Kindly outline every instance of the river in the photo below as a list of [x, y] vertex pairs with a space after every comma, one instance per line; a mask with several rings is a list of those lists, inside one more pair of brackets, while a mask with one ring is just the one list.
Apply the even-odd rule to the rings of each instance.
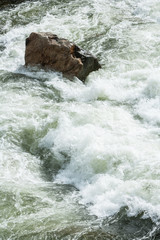
[[[56, 239], [71, 240], [132, 240], [160, 240], [160, 234], [160, 88], [160, 0], [38, 0], [24, 2], [20, 4], [3, 7], [0, 11], [0, 240], [52, 240]], [[84, 84], [76, 78], [71, 82], [59, 73], [33, 68], [24, 68], [25, 39], [33, 32], [51, 32], [76, 43], [81, 47], [92, 52], [99, 60], [102, 66], [100, 70], [91, 73]]]

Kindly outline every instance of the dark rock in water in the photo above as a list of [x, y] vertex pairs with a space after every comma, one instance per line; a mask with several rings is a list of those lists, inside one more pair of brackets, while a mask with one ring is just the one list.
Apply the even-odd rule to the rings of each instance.
[[6, 6], [10, 4], [16, 4], [26, 1], [24, 0], [0, 0], [0, 7]]
[[128, 211], [129, 207], [125, 206], [121, 208], [119, 212], [108, 218], [104, 219], [101, 225], [103, 232], [105, 232], [109, 233], [114, 236], [113, 240], [117, 239], [118, 240], [125, 240], [142, 239], [149, 240], [153, 239], [155, 240], [159, 240], [160, 238], [156, 239], [155, 237], [152, 238], [151, 236], [155, 236], [154, 232], [157, 227], [157, 224], [153, 222], [151, 218], [145, 216], [146, 212], [139, 212], [139, 214], [135, 216], [128, 216]]
[[82, 49], [75, 44], [66, 39], [60, 38], [56, 35], [51, 33], [46, 32], [42, 32], [38, 33], [33, 32], [26, 40], [25, 63], [26, 66], [32, 66], [39, 65], [42, 67], [60, 72], [62, 72], [65, 76], [70, 77], [77, 76], [80, 80], [84, 81], [87, 76], [88, 76], [90, 72], [98, 70], [101, 67], [97, 59], [93, 55], [86, 51]]

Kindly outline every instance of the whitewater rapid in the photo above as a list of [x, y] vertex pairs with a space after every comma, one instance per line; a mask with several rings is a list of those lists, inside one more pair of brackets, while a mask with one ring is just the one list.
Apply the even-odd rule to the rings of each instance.
[[[160, 211], [160, 106], [160, 19], [159, 15], [160, 5], [158, 0], [137, 1], [129, 0], [97, 0], [68, 1], [41, 0], [32, 2], [26, 2], [11, 8], [5, 8], [0, 11], [0, 144], [0, 183], [1, 201], [0, 208], [2, 212], [0, 234], [1, 239], [18, 239], [26, 235], [29, 239], [34, 232], [36, 240], [41, 232], [50, 232], [53, 225], [57, 232], [63, 229], [73, 229], [73, 222], [81, 233], [95, 222], [116, 215], [125, 207], [128, 218], [135, 217], [141, 215], [141, 219], [150, 219], [155, 225], [159, 225]], [[75, 78], [74, 81], [68, 81], [59, 73], [47, 71], [37, 68], [24, 68], [25, 39], [32, 32], [51, 32], [75, 42], [85, 49], [89, 50], [98, 57], [103, 68], [90, 74], [85, 84]], [[65, 239], [63, 233], [58, 239]], [[84, 224], [83, 218], [87, 219]]]

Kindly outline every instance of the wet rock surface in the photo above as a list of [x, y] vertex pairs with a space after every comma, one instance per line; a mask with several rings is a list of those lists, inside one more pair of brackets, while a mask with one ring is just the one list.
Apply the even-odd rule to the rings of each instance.
[[90, 72], [98, 70], [101, 67], [97, 59], [90, 53], [80, 48], [80, 47], [66, 39], [60, 38], [56, 35], [48, 32], [43, 32], [37, 33], [33, 32], [26, 40], [25, 63], [26, 66], [32, 66], [39, 65], [44, 68], [56, 71], [61, 72], [67, 77], [72, 77], [77, 76], [80, 80], [84, 81]]

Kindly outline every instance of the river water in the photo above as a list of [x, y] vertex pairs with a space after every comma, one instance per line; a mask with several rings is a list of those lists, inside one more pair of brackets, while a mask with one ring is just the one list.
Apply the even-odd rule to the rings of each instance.
[[[160, 240], [159, 222], [160, 218], [160, 49], [160, 0], [69, 0], [65, 1], [57, 0], [39, 0], [8, 6], [0, 10], [0, 239], [20, 240], [50, 240], [54, 239], [77, 240], [103, 239], [108, 240], [151, 239]], [[84, 84], [76, 78], [72, 81], [67, 80], [59, 73], [49, 72], [36, 68], [24, 68], [25, 39], [32, 31], [38, 32], [48, 31], [75, 42], [80, 46], [92, 52], [100, 61], [103, 67], [99, 71], [91, 73]]]

